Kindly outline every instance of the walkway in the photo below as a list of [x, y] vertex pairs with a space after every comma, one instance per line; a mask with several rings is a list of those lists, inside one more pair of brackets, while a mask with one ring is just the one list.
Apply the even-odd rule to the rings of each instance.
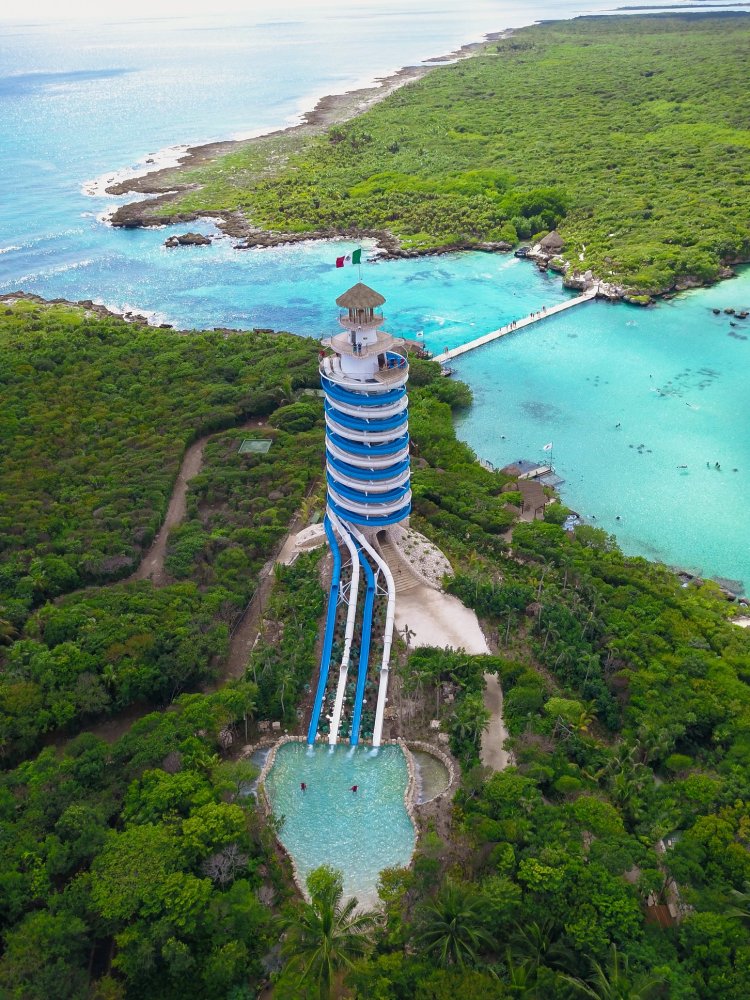
[[580, 295], [557, 305], [534, 313], [464, 344], [446, 351], [439, 355], [435, 356], [434, 360], [441, 364], [502, 337], [569, 309], [594, 299], [598, 292], [598, 286], [594, 286]]
[[[165, 570], [165, 565], [168, 537], [171, 530], [182, 523], [187, 513], [186, 497], [190, 481], [202, 471], [204, 447], [210, 439], [223, 431], [219, 431], [203, 436], [187, 448], [174, 485], [164, 520], [150, 548], [144, 555], [138, 567], [125, 582], [150, 579], [156, 587], [162, 587], [172, 582]], [[238, 432], [265, 426], [265, 419], [254, 418], [236, 426]]]
[[[462, 649], [471, 654], [489, 654], [490, 650], [475, 613], [464, 605], [454, 596], [437, 591], [419, 582], [415, 588], [399, 595], [396, 605], [396, 629], [403, 635], [408, 628], [410, 646], [433, 646], [445, 648]], [[509, 755], [502, 747], [508, 735], [502, 712], [502, 692], [496, 675], [487, 672], [484, 676], [485, 682], [484, 705], [491, 715], [489, 725], [482, 737], [480, 759], [483, 764], [496, 770], [501, 770], [509, 764]]]

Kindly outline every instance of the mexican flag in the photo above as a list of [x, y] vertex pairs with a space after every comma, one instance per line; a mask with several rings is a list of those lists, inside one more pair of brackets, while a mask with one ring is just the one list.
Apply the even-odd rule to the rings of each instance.
[[336, 258], [336, 267], [339, 268], [343, 267], [348, 263], [359, 265], [361, 262], [362, 249], [357, 249], [350, 255], [341, 256]]

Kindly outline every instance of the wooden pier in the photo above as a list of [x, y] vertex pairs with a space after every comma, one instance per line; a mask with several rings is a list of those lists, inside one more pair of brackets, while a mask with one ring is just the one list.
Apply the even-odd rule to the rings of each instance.
[[598, 286], [594, 286], [576, 297], [549, 308], [541, 310], [473, 340], [446, 351], [434, 357], [435, 362], [443, 363], [482, 346], [502, 337], [593, 299], [598, 294]]

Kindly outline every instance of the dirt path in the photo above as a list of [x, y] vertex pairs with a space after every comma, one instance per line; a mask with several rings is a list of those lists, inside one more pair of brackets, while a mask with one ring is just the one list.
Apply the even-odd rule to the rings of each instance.
[[[489, 654], [490, 650], [475, 613], [464, 605], [455, 597], [420, 584], [413, 589], [398, 594], [396, 604], [396, 627], [403, 635], [405, 627], [409, 628], [411, 645], [422, 646], [426, 645], [462, 649], [471, 654]], [[485, 690], [484, 703], [491, 716], [489, 725], [482, 738], [481, 763], [496, 770], [506, 768], [510, 757], [502, 747], [507, 734], [502, 712], [502, 690], [495, 674], [485, 674]]]
[[[186, 451], [170, 499], [166, 515], [162, 525], [150, 548], [143, 557], [139, 566], [126, 582], [149, 579], [158, 587], [167, 585], [171, 580], [166, 573], [164, 566], [169, 532], [183, 521], [186, 515], [186, 496], [189, 482], [202, 471], [203, 463], [203, 454], [205, 445], [217, 432], [195, 441]], [[264, 426], [264, 420], [254, 419], [236, 427], [237, 432]]]

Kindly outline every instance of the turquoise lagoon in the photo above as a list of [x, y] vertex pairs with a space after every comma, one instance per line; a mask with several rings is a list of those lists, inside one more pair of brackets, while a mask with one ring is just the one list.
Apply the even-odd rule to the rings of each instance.
[[747, 499], [750, 488], [750, 393], [750, 321], [712, 312], [714, 308], [750, 309], [750, 268], [737, 278], [647, 309], [594, 302], [549, 319], [459, 359], [454, 366], [475, 392], [475, 406], [458, 420], [458, 432], [481, 456], [501, 466], [518, 458], [544, 459], [543, 444], [554, 442], [554, 466], [565, 482], [561, 489], [564, 500], [590, 522], [614, 533], [623, 550], [712, 575], [750, 582]]
[[[377, 904], [377, 877], [383, 868], [409, 865], [415, 843], [415, 830], [405, 808], [404, 794], [409, 777], [404, 753], [397, 746], [385, 746], [374, 752], [368, 748], [337, 747], [332, 751], [326, 746], [307, 747], [304, 743], [292, 742], [281, 746], [265, 783], [274, 815], [283, 821], [279, 838], [296, 863], [302, 881], [317, 866], [328, 864], [343, 871], [345, 896], [356, 896], [365, 907]], [[307, 791], [302, 793], [300, 782], [307, 784]], [[355, 794], [350, 789], [355, 783], [359, 788]]]
[[[153, 320], [187, 328], [261, 326], [318, 336], [332, 330], [334, 298], [358, 275], [333, 268], [334, 258], [354, 245], [343, 241], [239, 252], [226, 237], [207, 247], [166, 250], [163, 231], [115, 231], [99, 218], [117, 199], [85, 195], [86, 181], [140, 160], [166, 145], [261, 131], [295, 119], [320, 94], [340, 91], [422, 56], [434, 56], [489, 30], [596, 9], [596, 0], [543, 0], [530, 4], [473, 0], [459, 8], [449, 0], [374, 0], [354, 8], [283, 0], [245, 13], [212, 18], [108, 19], [81, 24], [7, 23], [0, 39], [0, 94], [7, 141], [0, 143], [0, 187], [6, 195], [0, 221], [0, 293], [21, 289], [48, 297], [93, 298], [111, 308], [149, 312]], [[750, 582], [750, 550], [744, 537], [750, 449], [746, 396], [749, 345], [727, 317], [713, 318], [711, 306], [749, 307], [750, 275], [745, 276], [646, 310], [592, 303], [513, 335], [455, 364], [475, 391], [476, 405], [459, 421], [459, 432], [481, 456], [501, 465], [517, 457], [541, 457], [540, 446], [553, 439], [564, 499], [598, 525], [615, 532], [624, 550]], [[470, 253], [368, 265], [362, 277], [386, 294], [388, 327], [440, 351], [567, 297], [558, 280], [513, 257]], [[217, 233], [210, 221], [190, 224], [190, 229]]]

